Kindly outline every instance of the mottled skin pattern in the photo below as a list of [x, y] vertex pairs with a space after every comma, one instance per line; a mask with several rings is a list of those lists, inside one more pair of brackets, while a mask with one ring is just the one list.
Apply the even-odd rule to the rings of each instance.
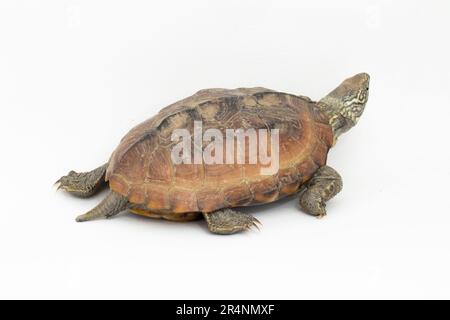
[[93, 220], [99, 218], [109, 218], [115, 215], [128, 208], [129, 208], [129, 204], [128, 200], [124, 197], [114, 192], [110, 192], [106, 198], [102, 201], [98, 207], [94, 209], [83, 215], [78, 216], [76, 219], [77, 222], [83, 222]]
[[334, 169], [328, 166], [324, 166], [319, 168], [311, 180], [307, 182], [305, 190], [300, 196], [300, 204], [304, 211], [320, 218], [326, 215], [325, 203], [332, 198], [342, 190], [343, 184], [341, 177]]
[[226, 235], [235, 233], [251, 229], [253, 227], [259, 229], [258, 224], [261, 224], [257, 219], [250, 215], [240, 213], [234, 210], [230, 209], [223, 209], [225, 210], [220, 210], [213, 213], [204, 213], [203, 215], [208, 225], [209, 230], [213, 233]]
[[[136, 214], [175, 221], [188, 221], [204, 217], [211, 232], [219, 234], [231, 234], [255, 227], [258, 220], [231, 208], [268, 203], [293, 194], [300, 192], [300, 206], [308, 213], [320, 217], [326, 214], [325, 203], [342, 190], [342, 180], [339, 174], [326, 164], [328, 151], [342, 133], [346, 132], [358, 122], [368, 98], [369, 75], [359, 74], [346, 80], [337, 88], [317, 103], [306, 97], [283, 93], [263, 88], [217, 89], [203, 90], [162, 110], [159, 114], [133, 129], [124, 138], [107, 164], [88, 173], [71, 173], [59, 180], [60, 188], [76, 196], [88, 197], [94, 194], [102, 185], [109, 184], [111, 192], [101, 204], [86, 214], [78, 217], [76, 221], [86, 221], [101, 217], [109, 217], [127, 209]], [[261, 166], [252, 164], [234, 165], [172, 165], [170, 153], [175, 143], [170, 140], [173, 129], [186, 128], [192, 133], [194, 121], [202, 121], [204, 130], [211, 128], [219, 129], [224, 133], [226, 129], [280, 129], [280, 169], [276, 175], [264, 176], [260, 174]]]
[[62, 177], [62, 178], [56, 182], [60, 185], [58, 188], [70, 193], [75, 196], [82, 198], [86, 198], [90, 197], [96, 193], [105, 183], [105, 176], [108, 164], [106, 164], [90, 172], [84, 173], [79, 173], [72, 171], [66, 176]]

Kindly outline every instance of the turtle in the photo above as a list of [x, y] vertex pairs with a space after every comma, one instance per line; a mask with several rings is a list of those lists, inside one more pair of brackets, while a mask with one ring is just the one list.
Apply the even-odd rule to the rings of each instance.
[[[189, 97], [163, 108], [157, 115], [135, 127], [123, 138], [107, 163], [92, 171], [80, 173], [72, 171], [57, 182], [58, 188], [78, 197], [86, 198], [95, 195], [104, 187], [109, 187], [108, 195], [97, 207], [85, 214], [78, 216], [76, 221], [82, 222], [100, 218], [108, 218], [125, 211], [143, 216], [174, 221], [189, 221], [204, 218], [210, 232], [223, 235], [232, 234], [258, 227], [261, 223], [250, 214], [239, 211], [242, 207], [267, 204], [289, 196], [298, 195], [299, 207], [309, 214], [320, 218], [326, 216], [326, 203], [340, 192], [343, 186], [342, 178], [336, 170], [326, 164], [328, 152], [341, 135], [357, 124], [365, 108], [368, 98], [370, 76], [366, 73], [360, 73], [347, 79], [322, 99], [316, 102], [305, 96], [285, 93], [261, 87], [229, 89], [218, 88], [201, 90]], [[263, 164], [259, 163], [178, 163], [173, 159], [173, 150], [177, 143], [172, 137], [176, 129], [191, 133], [195, 130], [195, 122], [202, 122], [202, 134], [208, 128], [213, 128], [223, 133], [230, 129], [252, 129], [278, 133], [278, 171], [262, 175]], [[188, 152], [204, 151], [206, 143], [202, 142], [197, 149], [193, 148]], [[236, 152], [232, 150], [233, 159]]]

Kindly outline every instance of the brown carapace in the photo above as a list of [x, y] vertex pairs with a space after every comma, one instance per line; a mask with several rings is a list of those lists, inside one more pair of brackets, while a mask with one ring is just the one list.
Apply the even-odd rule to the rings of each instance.
[[[112, 156], [106, 177], [111, 189], [125, 197], [132, 203], [154, 212], [178, 213], [195, 212], [211, 212], [224, 208], [272, 202], [282, 197], [296, 193], [300, 185], [309, 180], [314, 172], [326, 163], [327, 154], [333, 140], [332, 130], [325, 115], [308, 100], [300, 97], [272, 91], [262, 88], [253, 89], [221, 90], [203, 90], [189, 98], [174, 104], [164, 109], [156, 116], [132, 130], [124, 139]], [[176, 143], [170, 140], [173, 129], [186, 128], [193, 132], [194, 121], [202, 121], [203, 129], [216, 128], [222, 131], [225, 137], [225, 129], [279, 129], [280, 163], [278, 174], [266, 176], [260, 174], [261, 164], [215, 164], [211, 165], [197, 164], [172, 164], [171, 153]]]
[[[157, 115], [134, 128], [124, 137], [107, 164], [89, 173], [71, 173], [60, 180], [60, 187], [77, 196], [91, 196], [104, 181], [110, 185], [111, 193], [99, 206], [85, 215], [79, 217], [77, 221], [85, 221], [101, 216], [110, 216], [126, 209], [141, 215], [179, 221], [191, 220], [203, 214], [211, 231], [220, 234], [229, 234], [248, 229], [258, 221], [252, 217], [229, 209], [272, 202], [303, 190], [300, 203], [307, 212], [317, 216], [325, 215], [325, 202], [342, 189], [341, 177], [332, 169], [326, 166], [328, 152], [340, 133], [347, 131], [359, 118], [366, 103], [369, 78], [367, 74], [359, 74], [343, 82], [341, 86], [346, 88], [341, 97], [328, 96], [317, 103], [305, 97], [275, 91], [263, 88], [215, 89], [201, 90], [192, 96], [164, 108]], [[232, 129], [236, 130], [263, 129], [270, 133], [276, 129], [279, 134], [279, 164], [277, 173], [269, 175], [261, 175], [262, 163], [249, 163], [249, 152], [245, 154], [245, 163], [238, 164], [173, 163], [172, 150], [178, 142], [171, 139], [175, 129], [186, 129], [193, 135], [195, 122], [201, 122], [203, 132], [209, 129], [217, 129], [226, 137], [226, 130]], [[358, 110], [359, 114], [355, 116], [350, 110]], [[191, 148], [192, 158], [196, 148]]]

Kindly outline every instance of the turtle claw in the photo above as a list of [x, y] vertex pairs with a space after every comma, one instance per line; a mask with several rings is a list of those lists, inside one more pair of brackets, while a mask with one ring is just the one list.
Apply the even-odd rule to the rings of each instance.
[[68, 175], [61, 177], [55, 184], [56, 187], [57, 185], [57, 190], [63, 190], [69, 193], [74, 193], [72, 194], [79, 193], [77, 192], [82, 193], [83, 191], [82, 185], [80, 183], [79, 179], [77, 179], [76, 174], [71, 171]]
[[323, 213], [316, 216], [316, 218], [320, 220], [324, 219], [327, 215], [326, 213]]
[[61, 189], [61, 184], [59, 179], [58, 181], [53, 184], [53, 188], [57, 189], [55, 190], [58, 191]]
[[257, 224], [257, 227], [258, 225], [262, 227], [262, 223], [257, 219], [253, 217], [254, 222]]
[[253, 230], [254, 227], [257, 231], [261, 231], [258, 225], [254, 222], [252, 224], [248, 229], [249, 230]]
[[261, 231], [260, 228], [262, 225], [262, 223], [257, 219], [251, 216], [249, 217], [251, 217], [251, 221], [250, 221], [248, 226], [247, 226], [246, 230], [252, 231], [254, 229], [258, 230], [256, 231]]

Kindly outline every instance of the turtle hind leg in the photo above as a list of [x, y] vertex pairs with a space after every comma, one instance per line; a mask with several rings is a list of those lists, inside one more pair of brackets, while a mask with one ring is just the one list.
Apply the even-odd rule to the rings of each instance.
[[66, 176], [57, 181], [58, 189], [62, 189], [67, 192], [73, 195], [78, 197], [85, 198], [90, 197], [96, 194], [101, 188], [101, 187], [106, 185], [105, 176], [108, 164], [106, 164], [92, 171], [83, 173], [79, 173], [72, 171]]
[[315, 174], [307, 184], [306, 189], [300, 196], [300, 205], [305, 212], [320, 218], [326, 216], [326, 202], [332, 198], [342, 190], [343, 184], [341, 176], [332, 168], [328, 166], [320, 167]]
[[229, 209], [225, 209], [211, 213], [205, 213], [203, 214], [208, 226], [209, 231], [216, 234], [227, 235], [237, 233], [242, 231], [249, 230], [253, 227], [258, 228], [259, 221], [251, 215], [238, 212], [234, 210]]
[[83, 222], [92, 220], [100, 218], [109, 218], [116, 215], [121, 212], [127, 209], [129, 206], [128, 200], [124, 197], [112, 191], [108, 195], [98, 206], [87, 213], [83, 215], [78, 216], [76, 219], [77, 222]]

